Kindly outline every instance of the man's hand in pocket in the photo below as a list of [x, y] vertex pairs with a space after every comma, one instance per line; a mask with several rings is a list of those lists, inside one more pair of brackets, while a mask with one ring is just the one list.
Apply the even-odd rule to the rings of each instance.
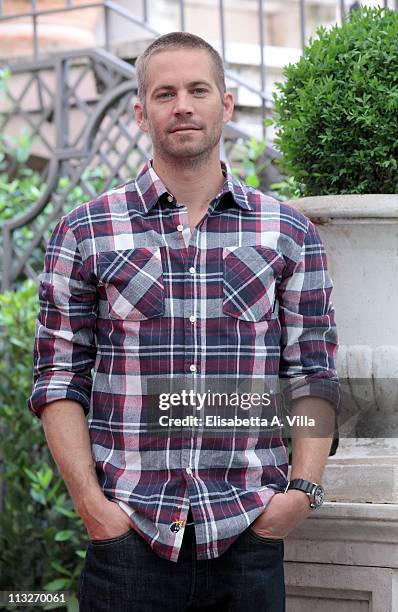
[[87, 501], [86, 500], [84, 511], [80, 515], [86, 527], [89, 538], [93, 540], [98, 539], [98, 540], [115, 538], [135, 527], [126, 512], [116, 503], [107, 499], [104, 495], [100, 494]]
[[305, 492], [291, 489], [286, 493], [278, 493], [274, 495], [264, 511], [252, 524], [250, 528], [258, 535], [265, 538], [284, 538], [295, 528], [304, 521], [310, 512], [309, 498]]

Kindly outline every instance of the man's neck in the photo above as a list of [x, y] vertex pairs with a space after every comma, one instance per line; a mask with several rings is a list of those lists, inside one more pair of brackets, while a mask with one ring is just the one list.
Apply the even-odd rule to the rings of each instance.
[[206, 213], [209, 203], [221, 190], [225, 179], [222, 173], [219, 156], [219, 152], [217, 150], [217, 156], [209, 156], [209, 159], [201, 162], [171, 164], [166, 162], [160, 157], [154, 155], [153, 166], [154, 170], [170, 193], [174, 195], [178, 202], [185, 204], [189, 212], [196, 216], [202, 213], [202, 216]]

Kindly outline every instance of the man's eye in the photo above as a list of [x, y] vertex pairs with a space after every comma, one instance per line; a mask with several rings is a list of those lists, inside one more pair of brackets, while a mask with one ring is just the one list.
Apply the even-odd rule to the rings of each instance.
[[206, 92], [207, 94], [207, 89], [203, 88], [195, 88], [194, 91], [194, 93], [201, 95], [205, 94]]
[[157, 95], [158, 98], [168, 98], [168, 97], [173, 95], [172, 92], [163, 92]]

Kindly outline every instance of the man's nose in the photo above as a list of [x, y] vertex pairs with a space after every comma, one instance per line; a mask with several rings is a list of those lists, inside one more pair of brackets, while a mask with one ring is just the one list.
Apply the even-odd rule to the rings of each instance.
[[192, 101], [190, 96], [188, 92], [178, 92], [175, 98], [174, 109], [173, 109], [175, 114], [192, 114], [193, 112]]

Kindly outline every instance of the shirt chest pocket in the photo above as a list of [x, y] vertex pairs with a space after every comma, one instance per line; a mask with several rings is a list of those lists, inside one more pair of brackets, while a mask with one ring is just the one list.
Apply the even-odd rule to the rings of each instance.
[[160, 248], [143, 247], [141, 248], [105, 252], [97, 254], [97, 272], [99, 285], [104, 287], [108, 304], [108, 314], [110, 319], [119, 319], [136, 321], [164, 316], [164, 289]]
[[273, 318], [273, 313], [275, 298], [276, 283], [284, 267], [284, 261], [282, 255], [271, 248], [260, 246], [244, 246], [240, 247], [223, 247], [223, 302], [222, 309], [224, 314], [246, 321], [259, 322]]

